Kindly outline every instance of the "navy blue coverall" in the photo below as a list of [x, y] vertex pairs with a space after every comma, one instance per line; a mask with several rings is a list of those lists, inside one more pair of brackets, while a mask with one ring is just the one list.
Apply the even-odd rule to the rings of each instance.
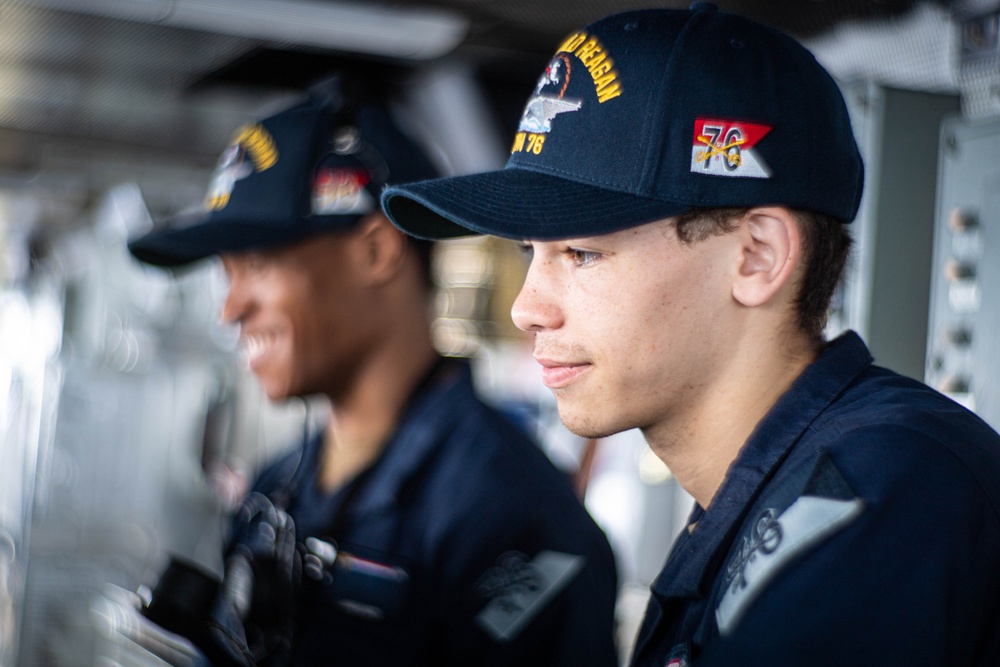
[[475, 396], [468, 364], [450, 360], [411, 401], [394, 435], [375, 464], [351, 483], [331, 495], [322, 495], [315, 485], [320, 436], [273, 465], [260, 476], [255, 487], [286, 508], [295, 523], [297, 540], [313, 537], [328, 539], [355, 558], [356, 568], [338, 571], [329, 585], [304, 579], [293, 639], [293, 665], [385, 665], [395, 667], [411, 665], [616, 665], [613, 620], [617, 588], [614, 558], [607, 539], [577, 499], [567, 479], [522, 432]]
[[707, 511], [696, 507], [652, 589], [652, 596], [632, 660], [636, 666], [767, 665], [1000, 666], [1000, 437], [973, 413], [920, 383], [873, 365], [869, 352], [857, 334], [847, 333], [828, 345], [757, 426], [736, 459]]

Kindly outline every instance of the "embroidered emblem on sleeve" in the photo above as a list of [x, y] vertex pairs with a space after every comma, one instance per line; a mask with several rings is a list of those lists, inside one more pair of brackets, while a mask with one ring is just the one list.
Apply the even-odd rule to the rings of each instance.
[[771, 178], [771, 170], [756, 152], [755, 145], [773, 129], [769, 126], [735, 121], [708, 119], [697, 119], [695, 122], [690, 171], [694, 173], [731, 177]]
[[764, 589], [778, 571], [795, 557], [853, 521], [861, 512], [864, 503], [859, 499], [845, 500], [802, 495], [780, 515], [773, 509], [765, 509], [757, 516], [750, 531], [726, 567], [726, 591], [716, 610], [716, 618], [720, 633], [724, 637], [733, 630], [750, 604]]
[[507, 553], [500, 557], [496, 565], [485, 573], [476, 584], [477, 593], [491, 600], [476, 617], [477, 624], [496, 641], [503, 642], [512, 640], [538, 615], [557, 594], [566, 588], [584, 565], [584, 557], [552, 551], [542, 551], [530, 562], [525, 554], [517, 552]]

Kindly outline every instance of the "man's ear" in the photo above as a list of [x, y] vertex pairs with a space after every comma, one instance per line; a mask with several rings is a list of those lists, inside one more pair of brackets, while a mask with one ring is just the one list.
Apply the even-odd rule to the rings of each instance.
[[796, 270], [801, 263], [802, 239], [798, 221], [790, 211], [783, 207], [760, 207], [749, 210], [737, 233], [741, 241], [741, 254], [738, 274], [733, 285], [733, 296], [741, 304], [752, 307], [769, 303], [784, 286], [791, 288]]
[[357, 260], [362, 267], [368, 284], [373, 285], [387, 282], [396, 276], [401, 269], [405, 258], [407, 241], [405, 234], [395, 227], [383, 213], [377, 211], [360, 222], [356, 234], [355, 250], [358, 254]]

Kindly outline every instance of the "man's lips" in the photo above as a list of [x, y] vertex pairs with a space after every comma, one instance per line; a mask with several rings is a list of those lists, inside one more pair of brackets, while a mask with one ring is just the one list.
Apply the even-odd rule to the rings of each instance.
[[576, 381], [592, 367], [590, 363], [583, 362], [565, 361], [542, 358], [537, 358], [538, 363], [542, 366], [542, 376], [543, 384], [551, 389], [563, 388]]

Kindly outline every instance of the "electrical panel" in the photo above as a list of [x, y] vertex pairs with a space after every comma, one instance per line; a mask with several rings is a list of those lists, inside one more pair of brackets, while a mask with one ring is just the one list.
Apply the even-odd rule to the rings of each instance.
[[995, 428], [1000, 427], [1000, 315], [1000, 249], [1000, 148], [1000, 122], [975, 122], [955, 117], [943, 123], [940, 141], [940, 165], [932, 274], [930, 313], [925, 380], [931, 385], [974, 410]]
[[957, 96], [891, 89], [871, 82], [857, 82], [842, 86], [859, 148], [865, 163], [864, 193], [858, 215], [851, 226], [855, 245], [838, 298], [833, 305], [827, 335], [831, 338], [844, 329], [853, 329], [863, 337], [878, 364], [917, 379], [923, 379], [926, 355], [929, 290], [936, 206], [935, 191], [939, 171], [936, 145], [943, 120], [958, 114], [960, 107]]

